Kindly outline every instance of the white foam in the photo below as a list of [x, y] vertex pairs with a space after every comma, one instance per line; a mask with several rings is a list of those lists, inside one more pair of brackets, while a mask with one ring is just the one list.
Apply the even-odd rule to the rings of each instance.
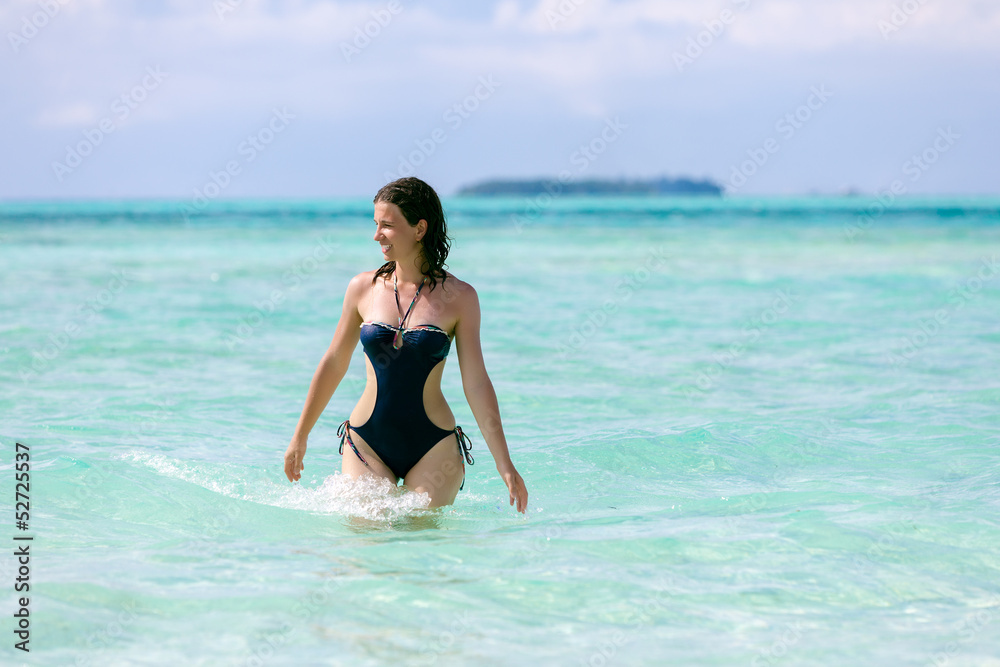
[[319, 513], [359, 517], [380, 521], [389, 521], [427, 509], [430, 502], [429, 494], [414, 492], [394, 485], [388, 480], [368, 475], [353, 479], [338, 472], [328, 476], [317, 486], [307, 486], [301, 483], [291, 484], [284, 483], [278, 484], [260, 475], [261, 471], [244, 466], [185, 461], [139, 450], [132, 450], [121, 455], [122, 459], [143, 465], [167, 477], [182, 480], [231, 498], [284, 508]]
[[355, 479], [340, 473], [328, 476], [317, 488], [309, 488], [299, 485], [266, 488], [246, 499], [285, 508], [361, 517], [374, 520], [392, 520], [427, 508], [430, 502], [429, 494], [414, 492], [394, 485], [386, 479], [368, 475]]

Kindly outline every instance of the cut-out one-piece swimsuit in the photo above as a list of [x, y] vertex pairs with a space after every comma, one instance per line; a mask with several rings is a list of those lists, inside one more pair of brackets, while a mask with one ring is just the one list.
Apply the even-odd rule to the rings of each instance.
[[[422, 288], [421, 283], [405, 315], [399, 318], [399, 327], [394, 327], [386, 323], [370, 321], [361, 325], [360, 339], [365, 353], [375, 372], [377, 387], [376, 400], [370, 418], [357, 428], [345, 420], [338, 429], [342, 454], [345, 441], [365, 465], [370, 467], [351, 439], [351, 429], [359, 434], [397, 478], [403, 478], [422, 457], [438, 443], [451, 434], [455, 435], [460, 452], [471, 466], [474, 462], [471, 453], [471, 442], [458, 425], [452, 430], [443, 429], [432, 423], [425, 410], [423, 400], [424, 386], [433, 368], [448, 356], [452, 342], [447, 332], [433, 325], [425, 324], [407, 328], [405, 323]], [[397, 308], [399, 312], [399, 298], [394, 279]]]

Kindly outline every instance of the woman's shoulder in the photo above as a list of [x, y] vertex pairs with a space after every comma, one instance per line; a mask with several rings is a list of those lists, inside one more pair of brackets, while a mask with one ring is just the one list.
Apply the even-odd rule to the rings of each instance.
[[373, 269], [374, 270], [365, 271], [357, 274], [351, 278], [351, 283], [358, 281], [362, 281], [366, 280], [370, 283], [374, 277], [377, 270]]
[[350, 279], [346, 291], [348, 296], [352, 295], [356, 297], [363, 295], [371, 289], [376, 272], [376, 270], [371, 270], [357, 274]]
[[474, 287], [469, 283], [460, 279], [450, 272], [446, 272], [446, 279], [441, 283], [445, 290], [445, 294], [460, 304], [471, 304], [478, 302], [478, 296]]

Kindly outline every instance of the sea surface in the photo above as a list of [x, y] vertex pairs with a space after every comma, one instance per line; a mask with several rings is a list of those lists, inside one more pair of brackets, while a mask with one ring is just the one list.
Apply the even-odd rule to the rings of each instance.
[[[512, 455], [530, 493], [527, 515], [514, 512], [463, 393], [454, 350], [442, 381], [445, 395], [474, 444], [475, 463], [454, 506], [427, 512], [424, 497], [341, 476], [336, 427], [349, 414], [364, 385], [361, 349], [311, 436], [301, 483], [288, 483], [281, 464], [317, 363], [331, 340], [349, 277], [380, 265], [369, 200], [216, 202], [201, 209], [165, 201], [0, 202], [0, 471], [7, 545], [0, 550], [2, 664], [37, 665], [1000, 665], [1000, 198], [902, 199], [882, 204], [871, 198], [581, 199], [545, 198], [445, 200], [453, 242], [448, 268], [477, 288], [483, 311], [482, 342]], [[30, 511], [24, 530], [15, 524], [15, 443], [30, 457]], [[14, 648], [22, 596], [28, 596], [29, 654]], [[22, 567], [13, 551], [29, 544], [28, 592], [14, 592]]]

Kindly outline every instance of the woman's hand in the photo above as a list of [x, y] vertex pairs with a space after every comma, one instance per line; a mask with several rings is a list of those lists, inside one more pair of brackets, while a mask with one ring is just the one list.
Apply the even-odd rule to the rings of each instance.
[[510, 497], [510, 506], [516, 504], [516, 508], [518, 512], [524, 513], [527, 505], [528, 495], [524, 481], [514, 467], [511, 465], [503, 469], [498, 470], [509, 491]]
[[307, 441], [304, 439], [300, 440], [293, 438], [285, 454], [284, 461], [284, 471], [289, 481], [292, 482], [298, 481], [301, 477], [301, 471], [304, 467], [303, 460], [307, 447]]

